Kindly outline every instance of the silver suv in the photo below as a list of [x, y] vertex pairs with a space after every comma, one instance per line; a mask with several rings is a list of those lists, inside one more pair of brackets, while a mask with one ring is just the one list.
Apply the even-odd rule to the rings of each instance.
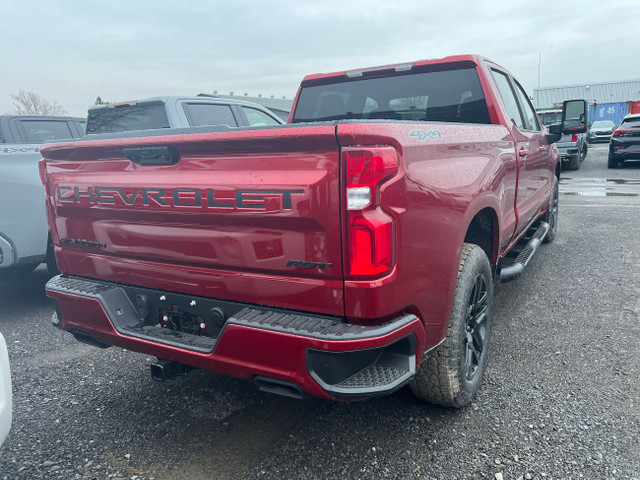
[[602, 120], [593, 122], [589, 129], [588, 134], [588, 139], [589, 143], [602, 142], [609, 142], [614, 131], [615, 131], [616, 127], [615, 123], [610, 120]]

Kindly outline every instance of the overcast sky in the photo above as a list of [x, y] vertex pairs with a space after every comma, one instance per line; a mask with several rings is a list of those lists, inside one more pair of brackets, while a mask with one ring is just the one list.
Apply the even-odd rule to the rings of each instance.
[[59, 102], [71, 115], [83, 116], [98, 96], [111, 102], [165, 95], [208, 93], [263, 95], [292, 98], [303, 75], [466, 53], [483, 54], [513, 72], [531, 96], [538, 85], [539, 54], [542, 87], [640, 79], [639, 0], [583, 1], [442, 1], [280, 0], [269, 1], [249, 0], [208, 1], [112, 0], [105, 2], [59, 0], [0, 0], [1, 21], [0, 32], [0, 114], [13, 110], [11, 94], [23, 89]]

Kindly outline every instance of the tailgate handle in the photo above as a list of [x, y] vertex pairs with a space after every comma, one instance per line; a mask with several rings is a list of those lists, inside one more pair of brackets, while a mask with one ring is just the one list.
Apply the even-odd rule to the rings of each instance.
[[179, 153], [173, 148], [169, 146], [150, 146], [148, 147], [127, 147], [123, 148], [124, 155], [132, 162], [141, 165], [175, 165], [180, 159]]

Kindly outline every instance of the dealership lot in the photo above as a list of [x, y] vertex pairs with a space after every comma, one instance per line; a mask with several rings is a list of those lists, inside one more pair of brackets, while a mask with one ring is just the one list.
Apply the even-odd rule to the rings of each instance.
[[560, 187], [560, 226], [555, 242], [542, 247], [520, 280], [497, 287], [489, 366], [484, 383], [474, 404], [465, 410], [452, 410], [421, 403], [404, 389], [391, 396], [362, 402], [336, 403], [314, 400], [304, 402], [258, 393], [250, 383], [199, 370], [162, 384], [152, 380], [148, 371], [153, 358], [114, 348], [103, 350], [77, 343], [70, 335], [54, 329], [49, 322], [53, 309], [43, 292], [47, 271], [41, 268], [21, 281], [0, 283], [0, 329], [8, 343], [14, 384], [14, 421], [11, 433], [0, 451], [0, 478], [121, 478], [154, 479], [245, 478], [505, 478], [601, 478], [640, 479], [640, 281], [640, 163], [607, 170], [607, 145], [593, 145], [579, 171], [564, 172]]

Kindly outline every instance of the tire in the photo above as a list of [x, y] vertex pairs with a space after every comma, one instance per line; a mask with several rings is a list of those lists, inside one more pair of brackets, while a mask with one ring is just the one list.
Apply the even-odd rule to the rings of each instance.
[[578, 154], [574, 157], [571, 157], [570, 161], [569, 162], [569, 169], [574, 170], [579, 170], [580, 166], [580, 154]]
[[470, 404], [474, 398], [481, 384], [487, 360], [487, 349], [492, 317], [493, 293], [493, 281], [489, 261], [484, 251], [478, 245], [465, 243], [462, 250], [453, 309], [446, 337], [436, 350], [425, 354], [415, 375], [410, 384], [410, 388], [417, 397], [431, 403], [449, 407], [461, 408]]
[[619, 162], [612, 157], [611, 152], [608, 157], [608, 168], [613, 169], [617, 168], [619, 164]]
[[558, 225], [559, 203], [559, 184], [558, 179], [554, 174], [554, 186], [553, 186], [548, 210], [542, 218], [542, 221], [548, 223], [550, 227], [548, 232], [543, 241], [543, 243], [550, 243], [555, 239]]
[[580, 162], [584, 161], [586, 159], [588, 152], [588, 146], [587, 142], [583, 142], [583, 145], [580, 156]]

